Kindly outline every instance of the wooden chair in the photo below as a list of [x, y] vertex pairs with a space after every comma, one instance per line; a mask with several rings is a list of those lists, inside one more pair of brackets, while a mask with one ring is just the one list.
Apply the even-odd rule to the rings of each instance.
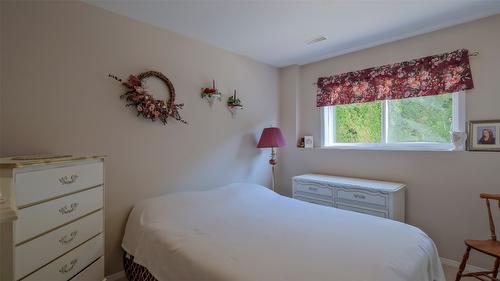
[[[500, 210], [500, 194], [480, 194], [480, 197], [486, 200], [486, 204], [488, 212], [489, 222], [491, 234], [491, 240], [464, 240], [465, 244], [467, 247], [461, 263], [456, 277], [456, 281], [458, 281], [463, 277], [473, 277], [480, 280], [489, 280], [500, 281], [497, 277], [499, 272], [500, 258], [500, 241], [497, 241], [495, 227], [491, 210], [489, 200], [494, 200], [498, 201], [498, 206]], [[494, 257], [495, 261], [493, 270], [487, 271], [464, 273], [463, 272], [466, 266], [469, 255], [471, 249], [473, 249], [487, 255]]]

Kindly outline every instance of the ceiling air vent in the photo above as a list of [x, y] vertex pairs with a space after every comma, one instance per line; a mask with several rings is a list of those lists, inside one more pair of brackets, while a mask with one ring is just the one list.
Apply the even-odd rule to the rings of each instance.
[[308, 46], [309, 45], [310, 45], [320, 42], [327, 40], [327, 37], [322, 35], [319, 36], [310, 40], [306, 42]]

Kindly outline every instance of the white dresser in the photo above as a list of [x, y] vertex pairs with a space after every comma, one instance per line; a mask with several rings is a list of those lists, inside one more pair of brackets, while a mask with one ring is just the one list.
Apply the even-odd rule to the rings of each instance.
[[14, 158], [4, 158], [0, 159], [0, 269], [0, 281], [20, 280], [27, 281], [62, 281], [67, 280], [102, 281], [104, 277], [104, 170], [103, 157], [97, 156], [79, 157], [68, 156], [64, 157], [40, 159]]
[[313, 174], [307, 174], [293, 177], [293, 198], [311, 203], [343, 209], [395, 220], [405, 222], [405, 184], [381, 181]]

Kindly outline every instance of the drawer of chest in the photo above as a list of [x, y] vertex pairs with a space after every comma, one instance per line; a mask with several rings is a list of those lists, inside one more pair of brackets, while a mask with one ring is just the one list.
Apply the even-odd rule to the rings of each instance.
[[389, 197], [387, 193], [380, 192], [367, 190], [363, 189], [350, 188], [338, 187], [337, 190], [337, 198], [338, 202], [346, 202], [351, 204], [372, 206], [380, 208], [387, 209], [389, 205]]
[[104, 280], [104, 258], [102, 257], [96, 261], [86, 268], [76, 276], [71, 279], [71, 281], [99, 281]]
[[87, 188], [97, 186], [103, 184], [103, 162], [92, 163], [70, 166], [59, 167], [33, 171], [22, 172], [16, 173], [15, 177], [16, 193], [16, 199], [18, 207], [20, 207], [49, 199], [66, 194], [78, 191]]
[[103, 254], [103, 238], [101, 233], [99, 235], [55, 260], [33, 273], [22, 279], [24, 281], [43, 281], [47, 280], [54, 281], [64, 281], [68, 280], [74, 276], [79, 272], [102, 256]]
[[384, 210], [374, 210], [362, 208], [359, 207], [342, 204], [337, 204], [337, 208], [340, 209], [347, 210], [360, 213], [366, 214], [379, 217], [385, 218], [389, 218], [389, 216], [388, 211]]
[[102, 232], [103, 228], [102, 209], [71, 223], [61, 227], [42, 236], [22, 244], [15, 248], [15, 276], [17, 280], [25, 276], [41, 267], [48, 262], [67, 252], [96, 235]]
[[333, 188], [319, 183], [295, 181], [294, 184], [294, 193], [304, 195], [317, 197], [326, 200], [333, 200]]
[[299, 195], [295, 195], [294, 198], [295, 199], [311, 203], [315, 204], [320, 205], [331, 207], [333, 207], [333, 201], [328, 201], [320, 200], [312, 198], [304, 197]]
[[76, 219], [84, 215], [99, 209], [103, 207], [103, 186], [94, 188], [73, 194], [43, 203], [18, 210], [18, 219], [14, 222], [15, 230], [15, 245], [20, 243]]

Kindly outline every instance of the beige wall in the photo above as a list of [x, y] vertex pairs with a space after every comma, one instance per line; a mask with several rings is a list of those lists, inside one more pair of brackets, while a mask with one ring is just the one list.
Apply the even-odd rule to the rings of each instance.
[[[274, 68], [179, 35], [78, 2], [18, 2], [3, 2], [4, 29], [3, 74], [1, 117], [2, 121], [1, 139], [3, 155], [41, 153], [100, 153], [108, 155], [106, 163], [106, 250], [108, 274], [121, 270], [120, 244], [126, 217], [133, 204], [141, 199], [176, 190], [203, 189], [237, 181], [245, 181], [270, 184], [270, 170], [267, 162], [268, 152], [255, 148], [257, 138], [264, 127], [276, 123], [278, 116], [278, 70]], [[186, 126], [173, 120], [167, 126], [137, 118], [133, 110], [124, 106], [125, 102], [118, 98], [125, 88], [106, 76], [111, 73], [124, 77], [150, 69], [161, 71], [171, 79], [176, 89], [177, 102], [186, 104], [180, 115], [190, 123]], [[217, 103], [211, 108], [199, 95], [200, 88], [208, 85], [214, 77], [226, 95], [236, 88], [246, 108], [233, 119], [223, 103]], [[155, 96], [163, 96], [163, 92], [155, 91]]]
[[[468, 92], [466, 102], [468, 120], [483, 119], [500, 119], [500, 67], [500, 15], [470, 23], [391, 43], [299, 67], [295, 66], [282, 69], [280, 73], [281, 89], [280, 104], [284, 107], [280, 111], [280, 125], [285, 129], [285, 133], [292, 145], [280, 150], [279, 192], [290, 195], [291, 177], [311, 172], [386, 180], [400, 181], [408, 184], [407, 197], [407, 222], [421, 228], [435, 240], [441, 256], [459, 261], [464, 249], [463, 238], [487, 238], [488, 233], [487, 220], [484, 204], [478, 197], [480, 192], [500, 192], [500, 153], [484, 152], [426, 152], [338, 150], [318, 149], [297, 149], [293, 144], [298, 136], [312, 134], [319, 145], [320, 135], [320, 110], [315, 107], [315, 98], [316, 90], [313, 84], [320, 77], [441, 53], [461, 48], [467, 48], [472, 51], [479, 51], [480, 55], [471, 59], [471, 65], [476, 88]], [[489, 261], [475, 257], [472, 263], [484, 266], [491, 266]], [[299, 83], [298, 95], [291, 90]]]
[[[294, 148], [298, 135], [312, 134], [318, 142], [320, 134], [319, 111], [314, 104], [315, 90], [312, 84], [319, 77], [464, 48], [482, 53], [471, 61], [476, 88], [467, 95], [467, 113], [469, 119], [500, 118], [500, 96], [498, 88], [500, 59], [499, 16], [494, 17], [303, 66], [293, 66], [281, 70], [278, 84], [278, 71], [273, 68], [184, 37], [80, 3], [1, 2], [0, 9], [2, 28], [0, 87], [0, 153], [7, 155], [38, 153], [102, 153], [108, 155], [106, 172], [107, 274], [121, 270], [119, 246], [126, 216], [135, 201], [174, 190], [201, 189], [234, 181], [248, 181], [267, 184], [270, 176], [267, 164], [267, 153], [254, 148], [260, 129], [277, 122], [278, 92], [280, 87], [279, 121], [290, 146], [280, 150], [279, 192], [290, 195], [290, 177], [304, 173], [313, 172], [399, 181], [408, 183], [407, 204], [407, 222], [422, 228], [435, 240], [442, 256], [458, 260], [463, 252], [463, 239], [467, 237], [486, 237], [487, 227], [483, 204], [477, 197], [478, 192], [499, 192], [500, 153], [458, 152], [427, 152], [304, 150]], [[174, 121], [165, 126], [136, 118], [132, 110], [124, 108], [124, 102], [116, 97], [124, 90], [106, 75], [111, 72], [123, 77], [149, 69], [161, 70], [173, 81], [179, 102], [187, 104], [180, 114], [191, 123], [187, 127]], [[221, 102], [212, 108], [199, 98], [199, 89], [215, 76], [224, 92], [237, 88], [246, 108], [233, 120]], [[474, 259], [476, 264], [486, 266], [484, 260]]]
[[2, 155], [2, 140], [1, 136], [2, 126], [2, 113], [1, 115], [2, 109], [1, 111], [2, 105], [2, 98], [1, 100], [2, 94], [2, 74], [3, 62], [2, 64], [3, 58], [3, 51], [2, 53], [3, 47], [3, 32], [4, 34], [3, 27], [3, 1], [0, 1], [0, 155]]

